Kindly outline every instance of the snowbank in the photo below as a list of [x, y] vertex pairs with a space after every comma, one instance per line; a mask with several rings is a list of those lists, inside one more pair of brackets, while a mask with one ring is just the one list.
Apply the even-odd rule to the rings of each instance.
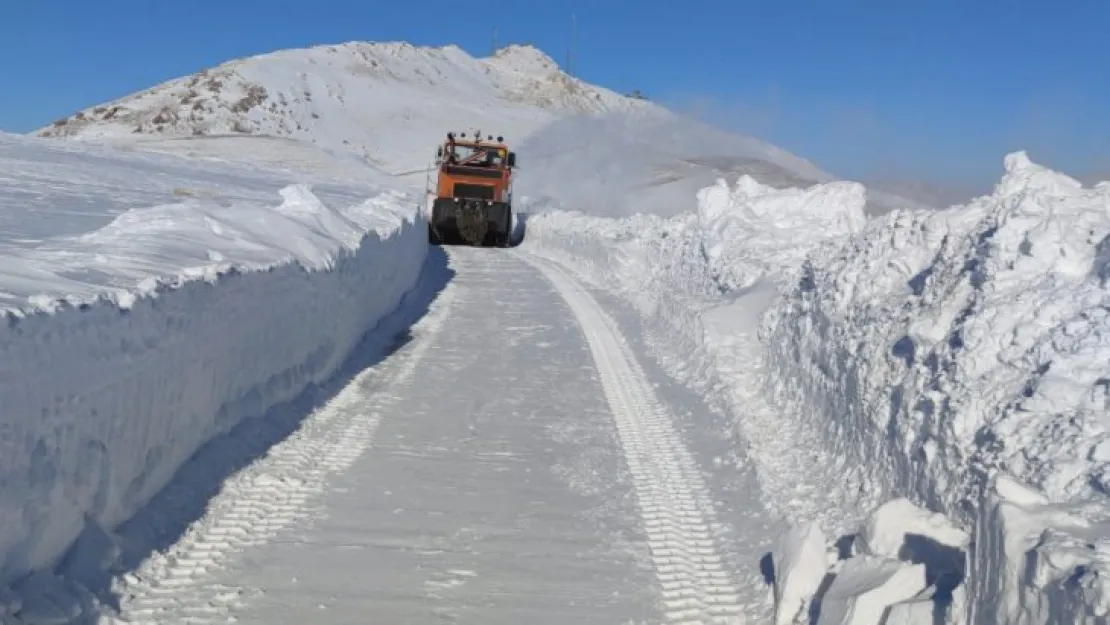
[[807, 607], [820, 588], [825, 578], [828, 564], [826, 538], [817, 523], [789, 527], [780, 537], [773, 553], [774, 593], [774, 625], [788, 625], [808, 614]]
[[765, 500], [773, 512], [787, 518], [829, 517], [826, 527], [830, 532], [858, 521], [850, 512], [858, 508], [859, 486], [823, 473], [800, 471], [799, 466], [836, 466], [817, 434], [794, 420], [783, 419], [777, 406], [768, 402], [761, 388], [762, 348], [755, 333], [761, 312], [775, 296], [777, 283], [791, 275], [791, 262], [813, 246], [828, 244], [863, 226], [864, 188], [852, 183], [833, 183], [802, 189], [773, 189], [743, 176], [731, 190], [722, 182], [698, 194], [698, 209], [668, 218], [645, 214], [615, 220], [555, 211], [529, 216], [524, 249], [560, 262], [596, 286], [622, 294], [641, 313], [648, 349], [669, 374], [700, 391], [710, 407], [734, 418], [737, 427], [730, 435], [755, 463]]
[[[1104, 553], [1105, 496], [1110, 486], [1110, 395], [1106, 369], [1110, 358], [1110, 296], [1106, 290], [1110, 269], [1110, 184], [1084, 189], [1077, 181], [1031, 163], [1023, 152], [1006, 157], [1006, 173], [990, 196], [937, 213], [897, 212], [875, 221], [843, 246], [817, 249], [804, 263], [795, 285], [767, 314], [763, 330], [772, 399], [821, 436], [847, 478], [876, 493], [905, 494], [951, 516], [979, 534], [973, 612], [981, 623], [1076, 623], [1106, 612], [1106, 600], [1098, 572], [1107, 568]], [[995, 476], [1004, 476], [1001, 489], [992, 485]]]
[[[169, 157], [138, 155], [0, 136], [0, 214], [14, 222], [22, 215], [36, 220], [40, 235], [49, 229], [51, 217], [77, 211], [100, 228], [81, 234], [5, 240], [0, 265], [0, 301], [8, 310], [0, 332], [0, 528], [0, 585], [52, 564], [84, 529], [113, 528], [145, 504], [195, 450], [211, 438], [326, 379], [379, 318], [394, 309], [419, 278], [427, 249], [425, 230], [414, 201], [393, 193], [373, 193], [356, 183], [317, 191], [305, 184], [282, 186], [256, 171], [225, 163], [217, 167]], [[154, 172], [172, 162], [174, 194]], [[47, 216], [28, 210], [27, 199]]]
[[699, 223], [702, 234], [702, 248], [708, 262], [711, 275], [724, 290], [730, 291], [748, 287], [765, 277], [779, 274], [800, 265], [813, 241], [846, 236], [861, 230], [867, 220], [862, 209], [866, 202], [866, 191], [861, 184], [850, 182], [834, 182], [803, 189], [789, 188], [780, 190], [760, 183], [746, 174], [730, 189], [724, 180], [718, 180], [715, 186], [703, 189], [697, 193]]
[[1110, 395], [1105, 372], [1110, 349], [1107, 279], [1110, 268], [1110, 184], [1087, 190], [1069, 178], [1037, 166], [1020, 153], [1006, 157], [1007, 173], [991, 195], [939, 213], [896, 213], [870, 224], [864, 233], [839, 249], [828, 248], [808, 259], [793, 291], [770, 311], [765, 328], [775, 396], [820, 429], [875, 488], [912, 493], [936, 509], [958, 514], [977, 499], [987, 474], [999, 468], [1047, 492], [1053, 501], [1102, 497], [1110, 486]]
[[562, 257], [594, 281], [629, 292], [642, 293], [653, 284], [652, 293], [715, 294], [739, 291], [799, 265], [807, 250], [813, 245], [860, 231], [867, 220], [863, 211], [867, 192], [859, 183], [841, 182], [814, 185], [804, 189], [780, 189], [759, 183], [749, 175], [742, 175], [731, 189], [723, 178], [696, 193], [697, 209], [668, 217], [639, 213], [620, 219], [591, 216], [581, 212], [554, 210], [550, 198], [523, 198], [524, 211], [535, 212], [533, 202], [548, 210], [527, 217], [527, 245], [534, 251]]
[[1110, 506], [1104, 501], [1092, 500], [1065, 505], [1051, 503], [1045, 495], [1003, 474], [994, 479], [975, 526], [976, 549], [969, 570], [969, 593], [977, 599], [970, 607], [968, 622], [972, 625], [1007, 623], [1015, 625], [1066, 624], [1094, 625], [1107, 622], [1110, 612], [1110, 523]]

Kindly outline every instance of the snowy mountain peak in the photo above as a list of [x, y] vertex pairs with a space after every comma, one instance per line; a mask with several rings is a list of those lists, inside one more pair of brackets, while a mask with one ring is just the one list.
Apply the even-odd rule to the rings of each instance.
[[538, 76], [544, 76], [561, 72], [558, 64], [549, 56], [532, 45], [511, 44], [498, 50], [487, 61], [488, 65], [507, 71], [513, 71]]

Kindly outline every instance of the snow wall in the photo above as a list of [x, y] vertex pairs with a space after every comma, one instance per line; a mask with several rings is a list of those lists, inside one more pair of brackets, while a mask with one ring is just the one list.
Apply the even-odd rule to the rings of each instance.
[[[353, 205], [327, 206], [305, 185], [291, 185], [268, 205], [208, 205], [202, 200], [125, 211], [104, 228], [58, 244], [84, 268], [106, 258], [126, 259], [128, 265], [114, 267], [116, 281], [139, 286], [107, 290], [109, 295], [65, 301], [43, 296], [21, 310], [10, 309], [0, 327], [0, 528], [0, 587], [32, 571], [51, 568], [89, 523], [111, 529], [140, 509], [199, 447], [248, 418], [257, 417], [334, 374], [360, 340], [418, 284], [428, 250], [423, 217], [404, 195], [387, 192]], [[66, 284], [53, 250], [47, 244], [21, 259], [5, 257], [4, 284], [30, 284], [55, 269], [54, 284]], [[138, 278], [151, 269], [177, 263], [194, 268], [173, 279]]]
[[773, 512], [787, 518], [806, 518], [827, 514], [827, 510], [857, 498], [852, 488], [815, 482], [808, 486], [812, 497], [793, 497], [800, 474], [796, 467], [836, 462], [801, 422], [783, 418], [758, 389], [763, 384], [762, 349], [755, 332], [760, 312], [775, 295], [778, 277], [796, 269], [808, 246], [830, 244], [864, 227], [865, 188], [849, 181], [821, 184], [805, 189], [775, 189], [743, 176], [732, 187], [722, 181], [697, 193], [697, 210], [667, 218], [643, 214], [621, 219], [598, 218], [574, 212], [550, 211], [527, 218], [525, 249], [562, 263], [590, 283], [622, 294], [641, 315], [646, 346], [669, 374], [697, 390], [711, 408], [734, 420], [733, 442], [756, 462], [764, 499]]
[[1030, 162], [1023, 152], [1006, 156], [1006, 172], [992, 194], [965, 205], [930, 213], [895, 212], [868, 224], [865, 232], [840, 246], [816, 251], [805, 260], [795, 281], [763, 319], [772, 399], [818, 430], [854, 480], [871, 492], [902, 493], [977, 530], [978, 623], [1081, 623], [1106, 614], [1104, 554], [1110, 544], [1104, 523], [1110, 469], [1110, 183], [1084, 189], [1078, 182]]
[[[557, 211], [527, 219], [527, 243], [535, 252], [563, 262], [597, 285], [620, 290], [641, 313], [654, 340], [672, 349], [655, 350], [670, 373], [704, 391], [711, 403], [735, 416], [738, 444], [747, 445], [773, 511], [797, 522], [820, 518], [829, 532], [852, 532], [879, 503], [903, 495], [931, 510], [944, 513], [973, 536], [967, 563], [966, 602], [948, 621], [976, 623], [1097, 623], [1110, 612], [1106, 582], [1110, 560], [1110, 508], [1104, 500], [1109, 478], [1110, 378], [1110, 293], [1110, 183], [1088, 189], [1015, 153], [1006, 157], [1006, 173], [992, 194], [943, 211], [896, 211], [865, 223], [860, 217], [861, 189], [843, 182], [779, 192], [742, 179], [732, 190], [721, 183], [698, 194], [698, 211], [666, 219], [642, 215], [616, 221]], [[817, 462], [837, 478], [835, 483], [796, 484], [811, 478], [795, 469]], [[813, 493], [806, 501], [779, 495], [800, 490]], [[744, 325], [760, 323], [758, 336]]]

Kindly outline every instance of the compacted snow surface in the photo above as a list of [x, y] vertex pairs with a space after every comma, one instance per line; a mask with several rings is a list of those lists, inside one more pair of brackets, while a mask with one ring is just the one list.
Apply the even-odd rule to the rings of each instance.
[[452, 274], [406, 342], [378, 364], [363, 370], [332, 399], [308, 416], [299, 431], [241, 473], [165, 556], [148, 561], [118, 586], [125, 622], [351, 622], [368, 618], [375, 622], [598, 623], [743, 623], [767, 613], [767, 597], [758, 566], [759, 551], [747, 554], [740, 570], [726, 563], [722, 541], [730, 521], [721, 517], [694, 453], [676, 429], [675, 408], [660, 397], [621, 330], [588, 292], [557, 268], [532, 257], [491, 250], [451, 250], [447, 268]]

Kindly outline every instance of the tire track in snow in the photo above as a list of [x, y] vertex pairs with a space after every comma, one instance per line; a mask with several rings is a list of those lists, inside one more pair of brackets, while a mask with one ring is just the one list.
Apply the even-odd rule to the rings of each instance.
[[244, 601], [244, 589], [210, 583], [212, 574], [224, 569], [236, 555], [252, 547], [264, 544], [309, 513], [309, 499], [325, 490], [328, 478], [347, 469], [370, 447], [382, 416], [398, 395], [396, 390], [409, 384], [414, 371], [442, 329], [458, 287], [448, 283], [427, 315], [412, 326], [413, 341], [376, 366], [361, 371], [324, 406], [310, 414], [294, 433], [271, 449], [269, 453], [228, 480], [221, 492], [212, 501], [205, 516], [194, 523], [168, 552], [154, 555], [122, 579], [115, 590], [121, 596], [120, 617], [103, 620], [107, 623], [149, 624], [229, 622], [228, 613]]
[[516, 253], [543, 273], [572, 309], [586, 337], [617, 427], [628, 466], [632, 475], [652, 559], [662, 591], [663, 612], [668, 623], [730, 624], [737, 625], [744, 622], [739, 589], [717, 550], [717, 534], [720, 530], [704, 481], [693, 458], [673, 426], [673, 420], [656, 396], [644, 373], [613, 320], [604, 312], [593, 298], [559, 267], [539, 257]]

